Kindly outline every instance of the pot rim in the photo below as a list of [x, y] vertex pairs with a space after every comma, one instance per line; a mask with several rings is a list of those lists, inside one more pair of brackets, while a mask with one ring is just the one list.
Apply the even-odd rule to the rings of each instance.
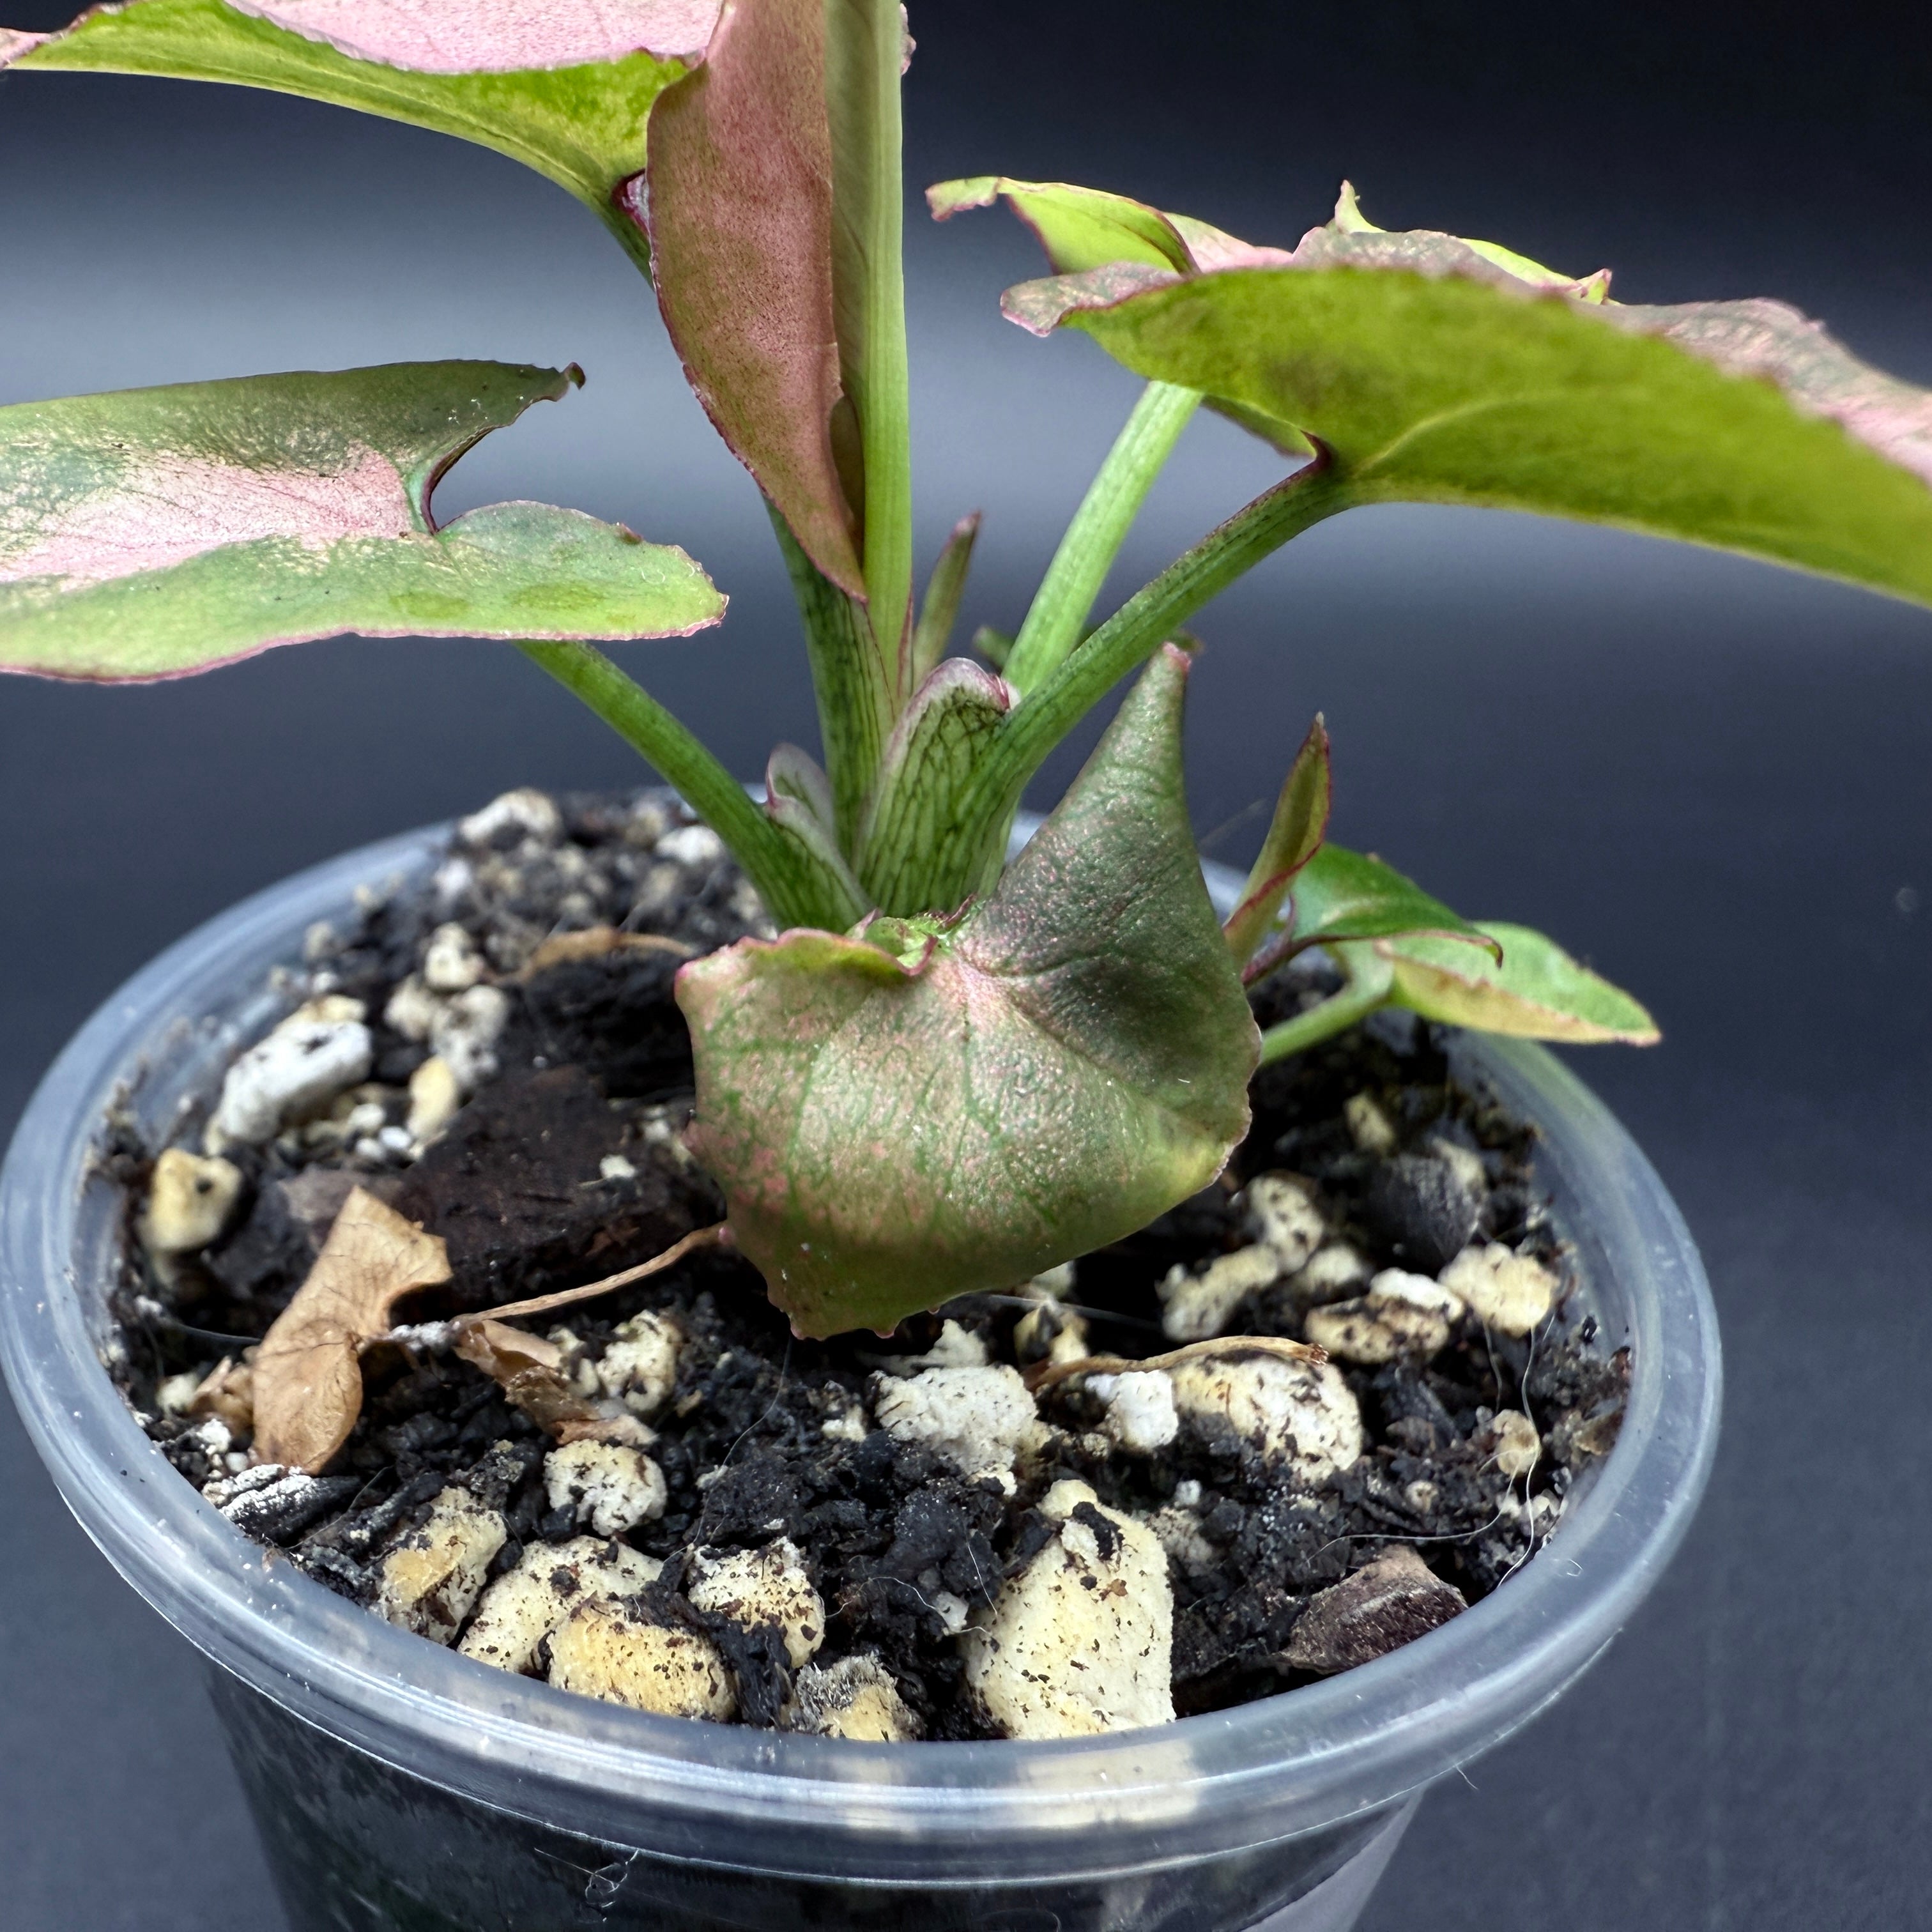
[[[158, 1610], [214, 1661], [308, 1720], [378, 1757], [486, 1804], [607, 1840], [753, 1870], [962, 1882], [993, 1856], [1006, 1874], [1137, 1870], [1297, 1835], [1384, 1805], [1474, 1756], [1528, 1720], [1588, 1666], [1648, 1592], [1687, 1530], [1714, 1454], [1722, 1375], [1715, 1314], [1692, 1240], [1655, 1172], [1604, 1106], [1552, 1054], [1527, 1042], [1463, 1036], [1451, 1049], [1457, 1067], [1543, 1131], [1540, 1158], [1611, 1341], [1633, 1346], [1629, 1403], [1616, 1448], [1570, 1502], [1553, 1540], [1487, 1598], [1402, 1649], [1316, 1684], [1156, 1729], [1076, 1740], [871, 1744], [657, 1718], [509, 1676], [385, 1624], [241, 1535], [175, 1472], [140, 1428], [101, 1365], [108, 1336], [98, 1276], [119, 1208], [89, 1157], [107, 1107], [171, 1054], [227, 1053], [276, 1011], [260, 991], [272, 964], [296, 958], [308, 926], [346, 908], [357, 886], [426, 875], [446, 826], [369, 844], [260, 891], [171, 946], [104, 1002], [61, 1054], [26, 1108], [0, 1177], [0, 1356], [20, 1413], [70, 1509], [112, 1563]], [[1218, 898], [1240, 881], [1210, 867]]]

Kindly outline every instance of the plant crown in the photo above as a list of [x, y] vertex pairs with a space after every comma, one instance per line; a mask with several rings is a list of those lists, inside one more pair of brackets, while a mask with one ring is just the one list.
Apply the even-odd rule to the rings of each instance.
[[[431, 492], [460, 454], [580, 374], [468, 362], [262, 376], [0, 407], [0, 670], [103, 682], [182, 676], [276, 645], [345, 632], [508, 639], [614, 726], [722, 836], [783, 929], [687, 965], [678, 982], [697, 1057], [696, 1148], [726, 1194], [732, 1231], [802, 1333], [880, 1327], [961, 1292], [1000, 1287], [1130, 1232], [1214, 1179], [1246, 1130], [1251, 1073], [1390, 1004], [1454, 1024], [1557, 1041], [1654, 1040], [1645, 1010], [1534, 932], [1461, 917], [1381, 861], [1328, 843], [1329, 748], [1319, 719], [1295, 758], [1238, 909], [1217, 921], [1188, 827], [1179, 735], [1195, 612], [1292, 537], [1353, 506], [1401, 501], [1485, 505], [1591, 520], [1739, 551], [1932, 603], [1932, 397], [1860, 364], [1814, 322], [1768, 300], [1634, 307], [1488, 242], [1374, 227], [1346, 184], [1332, 219], [1283, 250], [1094, 189], [984, 176], [929, 190], [938, 219], [1005, 200], [1040, 238], [1052, 274], [1006, 292], [1005, 314], [1036, 334], [1078, 330], [1148, 382], [1012, 638], [980, 633], [981, 661], [948, 653], [980, 524], [961, 521], [916, 597], [902, 242], [901, 76], [914, 51], [898, 0], [124, 0], [49, 36], [0, 30], [0, 67], [170, 76], [272, 88], [454, 134], [526, 162], [586, 203], [646, 274], [703, 406], [763, 490], [797, 597], [817, 700], [822, 759], [778, 746], [760, 802], [597, 644], [688, 634], [720, 621], [725, 600], [685, 553], [569, 510], [510, 502], [436, 523]], [[1274, 446], [1286, 475], [1096, 625], [1098, 595], [1151, 484], [1203, 401]], [[1120, 713], [1042, 831], [1010, 862], [1010, 833], [1028, 781], [1082, 717], [1130, 677]], [[1258, 1034], [1244, 986], [1317, 946], [1340, 970], [1333, 995]]]

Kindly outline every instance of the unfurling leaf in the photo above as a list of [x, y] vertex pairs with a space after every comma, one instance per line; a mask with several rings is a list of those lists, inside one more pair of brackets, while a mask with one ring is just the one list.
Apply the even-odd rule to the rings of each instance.
[[[1012, 692], [1000, 678], [966, 658], [943, 662], [916, 692], [885, 746], [873, 799], [861, 830], [860, 876], [872, 904], [895, 916], [953, 910], [952, 903], [935, 904], [929, 895], [932, 859], [944, 833], [957, 821], [958, 802], [977, 771], [986, 746], [1013, 703]], [[996, 863], [1004, 852], [986, 856]]]
[[911, 662], [911, 688], [916, 689], [944, 659], [957, 621], [982, 519], [976, 511], [958, 521], [951, 532], [931, 575], [914, 635]]
[[1430, 935], [1484, 956], [1500, 957], [1498, 943], [1378, 858], [1324, 843], [1305, 863], [1292, 882], [1292, 950], [1300, 951], [1311, 945], [1417, 934]]
[[1505, 508], [1595, 520], [1759, 556], [1932, 603], [1932, 396], [1860, 363], [1815, 322], [1772, 300], [1630, 307], [1605, 299], [1602, 274], [1574, 281], [1497, 247], [1430, 231], [1385, 232], [1364, 222], [1350, 198], [1333, 223], [1311, 231], [1291, 254], [1189, 241], [1192, 267], [1156, 265], [1143, 254], [1009, 290], [1007, 314], [1036, 334], [1076, 326], [1141, 376], [1198, 390], [1279, 443], [1283, 424], [1322, 446], [1333, 483], [1355, 502], [1418, 500]]
[[1434, 1021], [1502, 1034], [1576, 1044], [1616, 1042], [1634, 1045], [1654, 1044], [1661, 1036], [1650, 1015], [1636, 1000], [1582, 965], [1544, 934], [1520, 926], [1484, 921], [1480, 928], [1502, 946], [1499, 962], [1467, 945], [1422, 935], [1379, 941], [1377, 950], [1394, 968], [1393, 1001]]
[[130, 4], [95, 8], [58, 34], [0, 34], [0, 67], [132, 74], [240, 84], [302, 96], [454, 135], [504, 153], [545, 174], [586, 202], [640, 255], [643, 239], [611, 197], [646, 162], [646, 122], [657, 94], [702, 56], [717, 20], [720, 0], [261, 0], [245, 8], [218, 0], [130, 0]]
[[1232, 960], [1204, 890], [1183, 796], [1179, 737], [1187, 659], [1170, 646], [1156, 656], [1071, 790], [989, 897], [956, 919], [874, 922], [878, 939], [796, 932], [772, 944], [748, 940], [682, 969], [677, 994], [692, 1030], [699, 1083], [693, 1149], [724, 1190], [734, 1236], [802, 1333], [890, 1327], [906, 1314], [968, 1290], [1001, 1287], [1129, 1232], [1210, 1181], [1245, 1130], [1257, 1038]]
[[388, 1334], [397, 1301], [416, 1289], [440, 1285], [451, 1278], [446, 1246], [358, 1186], [349, 1195], [308, 1276], [265, 1336], [254, 1362], [252, 1382], [256, 1454], [260, 1460], [318, 1473], [345, 1443], [359, 1414], [362, 1395], [360, 1355], [362, 1347]]
[[1223, 927], [1237, 963], [1245, 964], [1267, 936], [1294, 878], [1315, 855], [1324, 838], [1330, 811], [1331, 787], [1328, 737], [1323, 718], [1318, 715], [1284, 782], [1266, 838], [1244, 886], [1241, 899]]
[[724, 601], [686, 554], [572, 511], [517, 502], [478, 508], [438, 529], [430, 493], [455, 459], [490, 430], [514, 422], [532, 402], [563, 396], [575, 374], [472, 362], [245, 378], [0, 407], [0, 669], [71, 678], [137, 680], [185, 674], [279, 644], [340, 634], [602, 640], [685, 634], [718, 621]]

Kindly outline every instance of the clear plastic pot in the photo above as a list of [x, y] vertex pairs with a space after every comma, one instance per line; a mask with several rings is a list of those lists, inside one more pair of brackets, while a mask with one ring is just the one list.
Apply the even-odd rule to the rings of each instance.
[[242, 1538], [172, 1470], [134, 1422], [101, 1366], [112, 1341], [106, 1306], [122, 1203], [89, 1161], [106, 1111], [118, 1101], [162, 1131], [185, 1096], [208, 1091], [226, 1057], [279, 1013], [269, 968], [297, 956], [310, 922], [345, 914], [357, 887], [422, 873], [438, 835], [424, 832], [370, 847], [289, 880], [202, 927], [138, 974], [82, 1029], [29, 1104], [0, 1179], [0, 1352], [19, 1409], [74, 1514], [124, 1577], [212, 1660], [214, 1696], [300, 1932], [562, 1932], [578, 1928], [921, 1928], [921, 1932], [1335, 1932], [1353, 1923], [1425, 1786], [1516, 1730], [1587, 1667], [1652, 1587], [1693, 1514], [1715, 1444], [1720, 1372], [1714, 1317], [1696, 1251], [1659, 1179], [1612, 1118], [1553, 1058], [1520, 1043], [1468, 1040], [1462, 1065], [1542, 1130], [1544, 1172], [1609, 1347], [1629, 1343], [1634, 1370], [1622, 1436], [1548, 1546], [1485, 1601], [1396, 1654], [1310, 1688], [1163, 1727], [1072, 1742], [872, 1745], [652, 1718], [499, 1672], [383, 1624]]

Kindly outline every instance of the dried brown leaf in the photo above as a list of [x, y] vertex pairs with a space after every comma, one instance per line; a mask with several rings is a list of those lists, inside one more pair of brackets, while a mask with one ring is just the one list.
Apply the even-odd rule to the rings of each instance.
[[354, 1426], [362, 1402], [360, 1349], [388, 1334], [394, 1306], [405, 1294], [451, 1278], [446, 1245], [358, 1186], [348, 1197], [310, 1274], [261, 1343], [252, 1378], [257, 1457], [318, 1473], [340, 1449]]
[[646, 1447], [656, 1438], [620, 1402], [582, 1394], [565, 1377], [563, 1352], [556, 1344], [493, 1318], [466, 1318], [455, 1324], [454, 1352], [496, 1381], [508, 1400], [562, 1444], [585, 1438]]

